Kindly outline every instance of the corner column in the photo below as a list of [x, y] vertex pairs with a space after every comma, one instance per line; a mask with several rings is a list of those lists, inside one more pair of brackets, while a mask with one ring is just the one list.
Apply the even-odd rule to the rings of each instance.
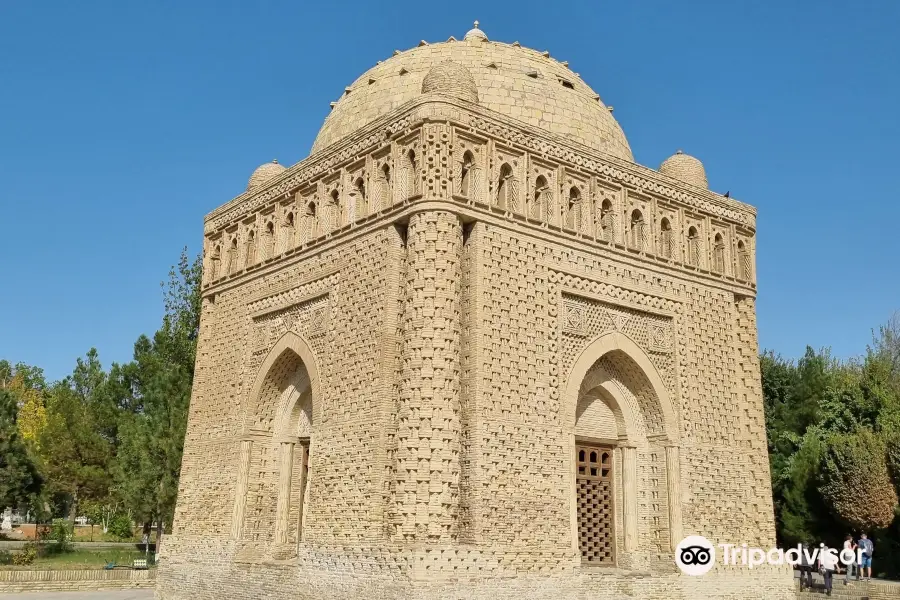
[[446, 542], [456, 538], [459, 502], [460, 454], [460, 415], [461, 271], [463, 239], [462, 224], [452, 212], [429, 210], [410, 216], [407, 232], [407, 258], [401, 326], [402, 335], [401, 368], [397, 421], [397, 446], [395, 466], [395, 489], [390, 518], [393, 539], [400, 541]]

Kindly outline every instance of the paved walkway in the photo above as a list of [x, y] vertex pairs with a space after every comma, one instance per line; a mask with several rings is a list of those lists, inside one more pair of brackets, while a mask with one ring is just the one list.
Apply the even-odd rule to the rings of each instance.
[[0, 593], [0, 600], [11, 600], [15, 599], [26, 600], [152, 600], [155, 592], [151, 589], [145, 590], [102, 591], [68, 592], [39, 592], [12, 594], [6, 594]]

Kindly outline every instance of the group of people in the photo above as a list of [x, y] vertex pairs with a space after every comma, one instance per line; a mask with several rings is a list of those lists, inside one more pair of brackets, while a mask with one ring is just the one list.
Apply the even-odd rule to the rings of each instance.
[[[831, 549], [824, 544], [820, 544], [814, 561], [809, 547], [804, 544], [800, 560], [800, 583], [801, 589], [812, 587], [812, 574], [814, 569], [819, 571], [823, 576], [826, 594], [831, 595], [834, 575], [841, 570], [845, 571], [844, 585], [849, 585], [852, 573], [855, 568], [856, 581], [867, 581], [871, 579], [874, 543], [868, 538], [866, 533], [862, 533], [858, 541], [854, 541], [852, 534], [847, 536], [841, 550]], [[849, 561], [845, 560], [852, 554], [853, 559]]]

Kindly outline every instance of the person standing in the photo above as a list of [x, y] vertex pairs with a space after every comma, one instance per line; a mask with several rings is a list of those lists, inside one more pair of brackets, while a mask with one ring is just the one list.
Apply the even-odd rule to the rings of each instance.
[[859, 570], [866, 581], [871, 580], [871, 570], [872, 558], [874, 550], [874, 543], [868, 538], [866, 533], [862, 533], [858, 545], [860, 550], [862, 551]]
[[813, 562], [810, 554], [810, 550], [808, 545], [805, 542], [802, 546], [800, 560], [798, 567], [800, 572], [800, 584], [801, 592], [804, 588], [808, 589], [812, 589], [813, 577], [812, 578], [813, 566]]
[[833, 577], [834, 573], [837, 567], [838, 559], [836, 551], [825, 546], [820, 547], [821, 554], [819, 560], [819, 567], [824, 579], [825, 589], [826, 595], [832, 595]]
[[[846, 539], [845, 539], [841, 556], [841, 560], [843, 563], [846, 558], [850, 561], [845, 563], [846, 570], [844, 582], [844, 585], [849, 585], [852, 571], [855, 564], [856, 552], [857, 545], [854, 542], [852, 535], [847, 535]], [[858, 567], [857, 569], [857, 579], [859, 578]]]

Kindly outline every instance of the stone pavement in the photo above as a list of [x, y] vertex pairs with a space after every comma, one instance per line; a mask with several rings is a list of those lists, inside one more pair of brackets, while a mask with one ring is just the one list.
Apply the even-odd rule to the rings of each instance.
[[4, 594], [0, 593], [0, 600], [11, 600], [15, 599], [28, 600], [152, 600], [154, 596], [154, 591], [150, 588], [145, 590], [123, 590], [101, 591], [57, 592], [39, 592], [8, 594]]

